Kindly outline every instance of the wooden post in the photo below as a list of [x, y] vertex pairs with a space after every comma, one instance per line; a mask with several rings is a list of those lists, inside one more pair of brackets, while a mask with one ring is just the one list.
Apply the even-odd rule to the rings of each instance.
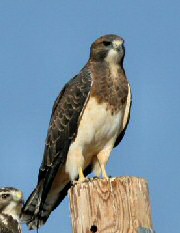
[[72, 219], [73, 233], [91, 233], [95, 232], [100, 233], [148, 233], [153, 232], [152, 227], [151, 208], [149, 196], [148, 185], [147, 181], [141, 178], [131, 177], [123, 177], [119, 178], [112, 178], [108, 181], [103, 179], [92, 179], [82, 183], [78, 183], [70, 189], [69, 193], [70, 197], [70, 204]]

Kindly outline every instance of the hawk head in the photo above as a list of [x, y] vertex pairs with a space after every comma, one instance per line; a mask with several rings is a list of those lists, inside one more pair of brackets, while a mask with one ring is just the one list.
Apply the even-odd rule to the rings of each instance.
[[1, 188], [0, 191], [0, 213], [4, 214], [5, 215], [12, 216], [13, 218], [14, 219], [19, 220], [19, 218], [23, 204], [23, 193], [19, 190], [11, 187], [7, 187], [5, 188]]
[[123, 61], [125, 54], [124, 41], [121, 37], [116, 35], [110, 34], [111, 35], [106, 35], [101, 37], [94, 42], [91, 46], [90, 55], [90, 60], [92, 61], [101, 62], [105, 61], [109, 63], [112, 63], [121, 65], [123, 62]]

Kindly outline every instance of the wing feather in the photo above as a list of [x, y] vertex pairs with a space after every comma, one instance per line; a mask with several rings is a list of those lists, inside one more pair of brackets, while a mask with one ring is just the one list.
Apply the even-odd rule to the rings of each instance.
[[67, 157], [68, 150], [71, 143], [72, 143], [76, 136], [81, 115], [88, 99], [92, 83], [91, 75], [88, 69], [84, 69], [67, 84], [65, 86], [56, 100], [53, 108], [48, 132], [47, 137], [43, 159], [39, 172], [39, 182], [44, 178], [45, 178], [42, 197], [42, 202], [46, 196], [51, 186], [53, 179], [60, 168], [62, 166], [65, 164]]
[[119, 142], [120, 143], [124, 136], [128, 125], [129, 124], [130, 116], [131, 109], [132, 103], [132, 98], [131, 89], [129, 85], [129, 93], [130, 91], [129, 95], [130, 99], [129, 100], [129, 107], [126, 121], [124, 125], [123, 130], [122, 128], [115, 142], [114, 147], [118, 146]]
[[[33, 229], [37, 228], [41, 225], [47, 220], [48, 216], [41, 216], [41, 211], [43, 211], [44, 206], [43, 206], [45, 202], [52, 185], [54, 179], [57, 173], [64, 167], [67, 157], [68, 152], [70, 145], [75, 139], [78, 130], [78, 126], [83, 112], [89, 98], [90, 93], [92, 84], [92, 79], [91, 74], [86, 65], [85, 67], [80, 73], [68, 82], [64, 87], [57, 98], [54, 104], [49, 125], [42, 163], [39, 170], [38, 183], [36, 188], [30, 196], [25, 204], [23, 208], [22, 219]], [[64, 190], [57, 201], [55, 202], [53, 207], [57, 206], [57, 202], [58, 202], [64, 198], [70, 185], [68, 183]], [[49, 214], [52, 210], [47, 213]]]

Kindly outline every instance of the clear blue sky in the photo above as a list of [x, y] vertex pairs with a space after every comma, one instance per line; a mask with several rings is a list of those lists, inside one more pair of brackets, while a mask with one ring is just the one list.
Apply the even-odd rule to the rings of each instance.
[[[179, 66], [180, 60], [180, 4], [178, 0], [174, 1], [166, 0], [149, 1], [139, 0], [134, 1], [108, 0], [75, 1], [43, 0], [0, 0], [0, 7], [0, 186], [14, 186], [23, 190], [26, 199], [36, 184], [38, 171], [42, 158], [45, 140], [53, 102], [64, 84], [81, 69], [88, 59], [90, 44], [98, 37], [104, 34], [114, 33], [122, 36], [126, 42], [126, 51], [125, 66], [127, 75], [131, 83], [133, 94], [133, 104], [131, 120], [125, 138], [119, 147], [113, 151], [108, 168], [108, 173], [113, 176], [119, 176], [130, 175], [143, 177], [148, 179], [153, 210], [153, 222], [157, 233], [179, 233], [180, 207], [180, 123], [180, 70]], [[68, 197], [60, 206], [54, 211], [46, 225], [39, 232], [44, 233], [50, 232], [55, 233], [71, 233], [71, 224]], [[29, 232], [24, 226], [24, 233]]]

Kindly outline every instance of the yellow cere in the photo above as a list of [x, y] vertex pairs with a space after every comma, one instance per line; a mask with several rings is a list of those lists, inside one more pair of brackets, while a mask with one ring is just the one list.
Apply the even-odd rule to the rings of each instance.
[[17, 192], [16, 195], [16, 197], [18, 200], [22, 198], [23, 195], [22, 192]]

